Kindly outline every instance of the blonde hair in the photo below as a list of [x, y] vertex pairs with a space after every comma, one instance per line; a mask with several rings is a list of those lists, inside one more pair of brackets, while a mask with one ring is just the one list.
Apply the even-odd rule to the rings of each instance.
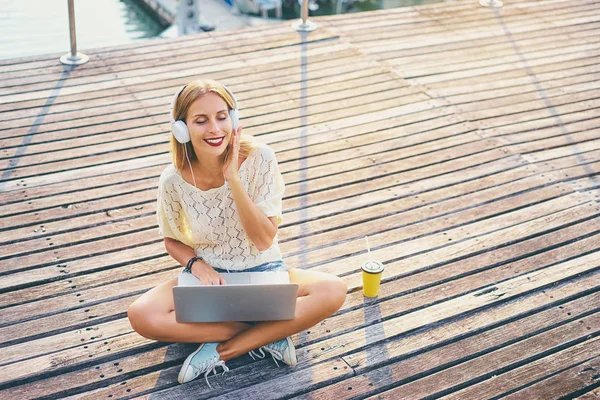
[[[234, 99], [224, 87], [223, 85], [216, 81], [208, 79], [191, 81], [179, 95], [173, 107], [173, 116], [176, 121], [181, 120], [185, 122], [187, 118], [187, 114], [193, 102], [200, 97], [210, 92], [215, 93], [221, 97], [226, 103], [229, 110], [234, 109], [236, 105]], [[183, 144], [178, 142], [171, 133], [170, 144], [170, 150], [174, 166], [179, 170], [184, 168], [186, 161], [185, 149], [187, 148], [187, 153], [191, 163], [198, 159], [191, 142]], [[256, 147], [254, 142], [252, 136], [242, 133], [240, 140], [240, 145], [239, 156], [246, 159]]]

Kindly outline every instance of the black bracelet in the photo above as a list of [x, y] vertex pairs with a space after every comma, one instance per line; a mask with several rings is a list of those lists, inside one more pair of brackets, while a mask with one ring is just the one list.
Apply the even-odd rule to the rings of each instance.
[[184, 268], [183, 272], [191, 273], [191, 269], [194, 262], [197, 261], [202, 261], [204, 260], [203, 257], [196, 257], [197, 256], [190, 258], [190, 259], [187, 263], [186, 267]]

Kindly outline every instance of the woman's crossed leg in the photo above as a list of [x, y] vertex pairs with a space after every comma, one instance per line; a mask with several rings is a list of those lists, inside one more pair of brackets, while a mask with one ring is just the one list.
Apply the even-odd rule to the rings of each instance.
[[133, 329], [144, 337], [164, 342], [188, 342], [195, 343], [218, 342], [217, 350], [221, 360], [226, 361], [311, 327], [338, 311], [344, 303], [347, 287], [344, 281], [336, 276], [322, 272], [297, 269], [289, 269], [290, 282], [299, 284], [295, 316], [293, 320], [267, 321], [252, 325], [240, 322], [178, 323], [175, 318], [172, 288], [177, 282], [176, 278], [155, 287], [136, 300], [128, 309], [128, 316]]

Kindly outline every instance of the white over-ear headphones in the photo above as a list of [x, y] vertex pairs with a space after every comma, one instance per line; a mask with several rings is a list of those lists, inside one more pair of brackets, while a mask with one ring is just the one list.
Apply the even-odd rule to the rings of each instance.
[[[184, 90], [187, 85], [182, 86], [173, 97], [170, 107], [170, 113], [169, 113], [171, 124], [171, 129], [174, 136], [179, 143], [185, 144], [191, 140], [187, 126], [185, 121], [181, 120], [175, 121], [173, 114], [173, 109], [176, 101], [181, 92]], [[229, 113], [232, 123], [232, 129], [236, 129], [239, 125], [239, 113], [238, 104], [232, 92], [228, 88], [223, 85], [223, 87], [229, 94], [232, 98], [234, 102], [234, 108], [229, 111]]]

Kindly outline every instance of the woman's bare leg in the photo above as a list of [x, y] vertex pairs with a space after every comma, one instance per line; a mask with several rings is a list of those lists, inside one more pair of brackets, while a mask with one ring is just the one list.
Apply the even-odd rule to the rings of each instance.
[[193, 343], [222, 342], [228, 340], [237, 334], [251, 327], [251, 325], [239, 322], [191, 323], [178, 323], [175, 318], [172, 288], [177, 282], [177, 277], [152, 289], [133, 302], [128, 310], [128, 315], [132, 328], [141, 335], [147, 338], [164, 342], [189, 342]]
[[297, 269], [289, 269], [290, 281], [299, 284], [298, 298], [296, 305], [295, 318], [291, 320], [271, 321], [260, 323], [242, 331], [228, 340], [218, 345], [217, 350], [222, 360], [227, 361], [267, 344], [284, 338], [314, 326], [340, 309], [344, 302], [347, 291], [347, 286], [344, 281], [333, 275], [315, 271], [308, 271]]

